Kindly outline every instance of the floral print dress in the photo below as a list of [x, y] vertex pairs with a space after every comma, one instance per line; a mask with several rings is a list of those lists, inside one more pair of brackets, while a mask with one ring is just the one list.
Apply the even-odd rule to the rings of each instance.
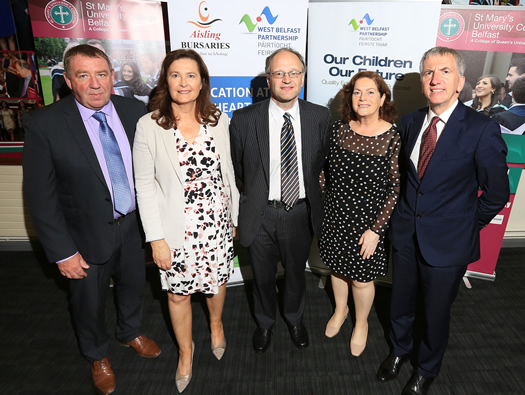
[[207, 294], [217, 294], [220, 286], [227, 282], [233, 270], [233, 229], [230, 200], [222, 179], [219, 155], [216, 151], [215, 143], [207, 127], [202, 125], [194, 142], [187, 143], [179, 130], [174, 131], [181, 172], [184, 182], [185, 216], [185, 239], [183, 247], [179, 249], [172, 249], [172, 266], [168, 271], [160, 270], [162, 288], [172, 293], [186, 295], [201, 292]]

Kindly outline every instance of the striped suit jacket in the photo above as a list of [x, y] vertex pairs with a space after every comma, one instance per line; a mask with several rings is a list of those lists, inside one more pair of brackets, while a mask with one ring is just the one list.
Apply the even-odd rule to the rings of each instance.
[[[235, 173], [240, 191], [239, 225], [240, 229], [240, 241], [242, 245], [249, 246], [254, 239], [261, 225], [264, 212], [268, 200], [269, 184], [269, 99], [237, 110], [233, 113], [230, 125], [231, 152]], [[302, 160], [305, 189], [311, 224], [315, 235], [320, 236], [323, 212], [319, 176], [324, 164], [328, 150], [330, 117], [327, 108], [299, 99], [299, 104], [301, 124]]]

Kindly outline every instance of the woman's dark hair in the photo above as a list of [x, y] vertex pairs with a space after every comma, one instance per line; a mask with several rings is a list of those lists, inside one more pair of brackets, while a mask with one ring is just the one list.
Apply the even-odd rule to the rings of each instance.
[[[128, 84], [130, 89], [133, 94], [138, 94], [142, 91], [145, 84], [141, 77], [140, 70], [138, 66], [135, 62], [125, 62], [120, 68], [118, 74], [117, 80], [123, 81]], [[123, 70], [125, 66], [129, 66], [132, 70], [133, 74], [131, 80], [127, 81], [123, 78]]]
[[150, 104], [150, 110], [155, 112], [152, 115], [152, 119], [156, 120], [157, 124], [166, 130], [177, 127], [177, 120], [172, 111], [172, 101], [168, 87], [168, 72], [169, 68], [174, 61], [182, 59], [189, 59], [193, 60], [197, 63], [202, 83], [202, 88], [196, 102], [195, 117], [198, 122], [203, 122], [212, 126], [217, 126], [221, 112], [211, 100], [211, 93], [209, 73], [207, 68], [202, 58], [196, 51], [189, 49], [179, 49], [169, 52], [163, 61], [157, 86], [155, 95]]
[[340, 111], [342, 115], [342, 121], [346, 123], [357, 120], [357, 115], [353, 109], [352, 104], [352, 96], [357, 80], [364, 78], [368, 78], [374, 81], [381, 98], [385, 94], [385, 99], [383, 104], [379, 110], [379, 118], [393, 124], [396, 117], [396, 111], [394, 103], [391, 100], [391, 92], [388, 86], [380, 75], [371, 71], [362, 71], [355, 74], [347, 85], [346, 83], [339, 93], [341, 99], [341, 103]]
[[476, 95], [472, 103], [471, 108], [478, 110], [482, 110], [487, 113], [500, 101], [499, 96], [499, 91], [502, 85], [501, 81], [497, 76], [493, 75], [484, 75], [479, 77], [476, 83], [476, 86], [482, 79], [487, 78], [490, 80], [491, 88], [494, 90], [491, 97], [490, 105], [484, 108], [481, 108], [481, 102], [478, 96]]

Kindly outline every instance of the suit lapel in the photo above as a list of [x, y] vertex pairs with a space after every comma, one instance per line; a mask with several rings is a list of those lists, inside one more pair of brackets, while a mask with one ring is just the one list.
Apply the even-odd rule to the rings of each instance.
[[121, 106], [119, 101], [113, 99], [112, 102], [127, 135], [131, 149], [133, 147], [134, 135], [136, 127], [136, 123], [129, 117], [125, 116], [125, 109]]
[[174, 129], [165, 130], [158, 125], [159, 132], [169, 158], [171, 164], [178, 179], [182, 185], [184, 181], [182, 178], [181, 170], [179, 160], [179, 155], [176, 144], [176, 139], [174, 135], [175, 131]]
[[309, 126], [314, 125], [315, 120], [311, 118], [311, 113], [307, 111], [306, 106], [306, 102], [299, 100], [300, 117], [301, 129], [301, 155], [302, 159], [303, 175], [309, 174], [308, 167], [311, 163], [311, 158], [312, 156], [309, 148], [312, 147], [311, 140], [313, 137]]
[[86, 159], [86, 160], [102, 183], [108, 188], [94, 149], [81, 116], [74, 99], [73, 95], [70, 95], [62, 100], [69, 100], [64, 111], [64, 119], [72, 136], [76, 141], [80, 150]]
[[406, 139], [407, 154], [409, 157], [413, 150], [418, 137], [425, 119], [427, 112], [418, 112], [414, 117], [413, 121], [408, 125], [408, 131]]
[[258, 109], [259, 113], [255, 115], [255, 120], [254, 118], [256, 133], [256, 137], [259, 148], [261, 160], [267, 184], [269, 185], [269, 159], [270, 155], [269, 150], [269, 102], [270, 98], [260, 105]]

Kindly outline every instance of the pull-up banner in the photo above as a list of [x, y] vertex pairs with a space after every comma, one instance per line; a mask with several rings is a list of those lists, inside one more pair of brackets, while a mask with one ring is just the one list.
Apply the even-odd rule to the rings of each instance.
[[263, 2], [249, 2], [238, 0], [210, 0], [206, 1], [192, 0], [181, 2], [177, 0], [169, 0], [168, 4], [171, 46], [172, 50], [183, 48], [196, 50], [203, 58], [210, 72], [212, 91], [212, 101], [217, 104], [220, 110], [229, 115], [235, 110], [270, 97], [265, 76], [265, 60], [274, 50], [285, 47], [293, 48], [304, 56], [306, 51], [307, 0], [294, 0], [286, 1], [270, 0]]

